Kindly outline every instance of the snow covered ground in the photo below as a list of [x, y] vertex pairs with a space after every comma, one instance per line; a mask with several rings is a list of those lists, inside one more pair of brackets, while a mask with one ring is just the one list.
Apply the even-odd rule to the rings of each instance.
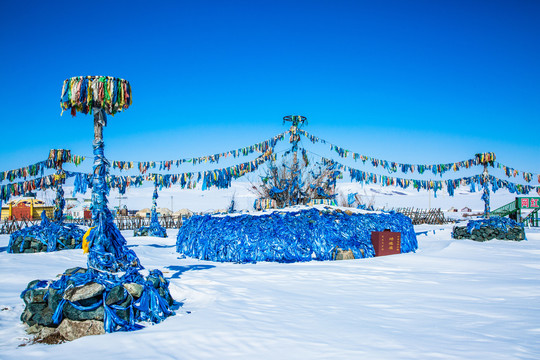
[[540, 359], [540, 229], [526, 229], [527, 241], [519, 242], [492, 241], [483, 243], [451, 239], [451, 226], [417, 226], [419, 249], [414, 253], [358, 260], [285, 264], [271, 263], [244, 264], [216, 263], [180, 258], [175, 251], [176, 230], [168, 230], [169, 238], [131, 237], [131, 232], [123, 233], [146, 269], [161, 269], [170, 281], [172, 297], [183, 303], [176, 315], [159, 324], [136, 332], [108, 334], [83, 338], [60, 345], [25, 345], [29, 339], [19, 318], [24, 306], [19, 294], [30, 280], [50, 279], [72, 266], [86, 266], [86, 256], [79, 250], [32, 254], [7, 254], [8, 235], [0, 235], [0, 359], [7, 359], [190, 359], [515, 359]]

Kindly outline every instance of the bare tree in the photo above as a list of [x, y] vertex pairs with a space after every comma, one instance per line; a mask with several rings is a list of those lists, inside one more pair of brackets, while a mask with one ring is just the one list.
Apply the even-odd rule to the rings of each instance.
[[308, 158], [306, 150], [302, 149], [302, 159], [298, 161], [298, 155], [296, 151], [283, 156], [280, 163], [272, 161], [269, 164], [267, 169], [261, 178], [261, 182], [257, 184], [252, 183], [252, 191], [260, 199], [270, 199], [275, 200], [277, 208], [282, 208], [287, 206], [307, 204], [311, 199], [333, 199], [336, 195], [335, 191], [336, 179], [341, 176], [341, 172], [335, 169], [335, 164], [331, 163], [314, 163]]

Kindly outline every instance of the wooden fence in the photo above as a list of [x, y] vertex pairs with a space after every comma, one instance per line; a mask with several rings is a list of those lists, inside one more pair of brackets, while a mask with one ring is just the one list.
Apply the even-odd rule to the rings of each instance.
[[453, 221], [445, 218], [444, 214], [440, 208], [436, 209], [417, 209], [410, 207], [412, 208], [402, 208], [392, 209], [395, 211], [411, 218], [413, 225], [426, 224], [444, 224]]
[[[149, 226], [150, 222], [150, 218], [143, 218], [128, 216], [119, 216], [114, 219], [114, 222], [119, 230], [134, 230], [144, 226]], [[29, 219], [24, 219], [20, 220], [4, 220], [0, 221], [0, 234], [10, 234], [23, 228], [39, 224], [42, 219], [27, 220]], [[158, 218], [159, 224], [165, 228], [181, 228], [183, 220], [179, 217], [163, 216]], [[86, 226], [92, 226], [92, 220], [88, 219], [65, 219], [64, 222], [70, 224], [76, 224]]]

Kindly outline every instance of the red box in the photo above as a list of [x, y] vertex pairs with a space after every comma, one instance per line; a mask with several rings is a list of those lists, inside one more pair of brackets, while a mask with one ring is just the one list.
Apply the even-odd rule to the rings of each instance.
[[381, 256], [401, 253], [401, 232], [392, 232], [387, 230], [380, 232], [371, 232], [371, 239], [375, 252], [375, 256]]

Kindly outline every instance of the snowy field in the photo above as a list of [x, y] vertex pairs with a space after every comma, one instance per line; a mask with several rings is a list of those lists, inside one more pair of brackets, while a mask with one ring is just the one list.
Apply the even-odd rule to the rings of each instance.
[[132, 231], [123, 233], [147, 269], [159, 268], [169, 278], [172, 297], [183, 303], [176, 315], [159, 324], [136, 332], [108, 334], [83, 338], [59, 345], [30, 344], [19, 317], [24, 307], [19, 295], [29, 281], [36, 279], [50, 279], [70, 267], [87, 265], [81, 250], [69, 250], [52, 253], [10, 254], [6, 252], [9, 236], [0, 235], [0, 359], [9, 359], [277, 359], [540, 359], [540, 229], [526, 229], [527, 241], [519, 242], [492, 241], [484, 243], [451, 239], [451, 226], [417, 226], [419, 249], [414, 253], [358, 260], [285, 264], [273, 263], [242, 264], [216, 263], [180, 258], [175, 251], [176, 230], [168, 230], [169, 238], [131, 237]]

